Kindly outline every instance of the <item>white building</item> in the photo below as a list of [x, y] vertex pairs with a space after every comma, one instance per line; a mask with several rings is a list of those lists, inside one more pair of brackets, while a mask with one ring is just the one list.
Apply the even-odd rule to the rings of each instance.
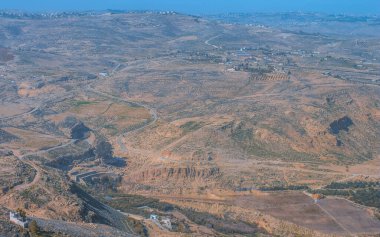
[[151, 214], [150, 217], [151, 220], [158, 220], [158, 216], [153, 214]]
[[14, 212], [10, 212], [9, 215], [10, 222], [11, 222], [24, 228], [27, 228], [28, 227], [28, 223], [30, 223], [23, 217], [19, 215], [21, 214]]

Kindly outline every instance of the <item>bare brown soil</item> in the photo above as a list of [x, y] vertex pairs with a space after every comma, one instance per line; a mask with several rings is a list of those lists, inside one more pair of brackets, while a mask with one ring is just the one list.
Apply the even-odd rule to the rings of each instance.
[[371, 211], [358, 206], [353, 203], [346, 200], [338, 199], [334, 199], [328, 198], [319, 201], [318, 205], [322, 208], [338, 222], [348, 233], [352, 235], [357, 234], [375, 234], [380, 232], [380, 221], [375, 217]]

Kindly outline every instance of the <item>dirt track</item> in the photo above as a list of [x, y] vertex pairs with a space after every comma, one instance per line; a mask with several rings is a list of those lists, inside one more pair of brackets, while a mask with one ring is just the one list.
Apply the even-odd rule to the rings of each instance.
[[339, 199], [329, 198], [319, 201], [316, 205], [312, 198], [300, 192], [263, 192], [262, 195], [248, 195], [235, 198], [232, 204], [250, 209], [257, 210], [274, 217], [292, 222], [298, 225], [312, 229], [323, 233], [332, 234], [349, 235], [354, 236], [358, 234], [368, 233], [372, 234], [376, 233], [380, 233], [380, 221], [370, 215], [367, 209], [363, 209], [344, 199]]

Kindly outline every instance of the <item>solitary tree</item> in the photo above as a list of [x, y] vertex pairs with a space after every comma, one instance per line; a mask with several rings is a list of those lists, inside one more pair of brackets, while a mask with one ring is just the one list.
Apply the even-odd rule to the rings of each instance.
[[26, 218], [26, 211], [21, 208], [19, 208], [15, 211], [23, 218]]
[[36, 221], [34, 219], [31, 223], [30, 221], [29, 228], [29, 230], [32, 235], [35, 236], [38, 234], [39, 228]]

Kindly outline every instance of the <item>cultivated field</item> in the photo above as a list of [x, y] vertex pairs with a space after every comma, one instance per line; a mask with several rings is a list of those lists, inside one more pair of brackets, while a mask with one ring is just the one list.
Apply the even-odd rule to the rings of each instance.
[[301, 192], [261, 192], [253, 195], [236, 197], [233, 203], [237, 206], [254, 210], [258, 210], [262, 212], [283, 220], [289, 221], [301, 226], [309, 228], [323, 233], [332, 234], [346, 234], [350, 235], [355, 234], [374, 234], [380, 232], [380, 221], [367, 209], [363, 209], [346, 200], [329, 198], [320, 200], [316, 204], [313, 199]]

